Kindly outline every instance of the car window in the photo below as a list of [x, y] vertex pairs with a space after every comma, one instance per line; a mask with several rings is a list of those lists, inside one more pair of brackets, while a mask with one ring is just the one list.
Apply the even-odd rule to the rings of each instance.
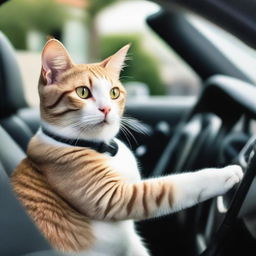
[[[27, 0], [21, 1], [14, 0], [5, 4], [0, 11], [0, 28], [5, 33], [17, 50], [17, 55], [24, 82], [26, 97], [30, 105], [37, 106], [39, 101], [37, 94], [37, 84], [40, 71], [40, 53], [46, 40], [49, 35], [61, 40], [70, 52], [76, 63], [88, 63], [98, 61], [111, 55], [124, 44], [131, 43], [132, 45], [128, 55], [127, 65], [122, 74], [121, 79], [125, 85], [131, 97], [143, 97], [151, 95], [197, 95], [200, 89], [200, 79], [190, 67], [152, 31], [146, 26], [145, 18], [151, 14], [157, 12], [160, 8], [157, 4], [147, 1], [114, 1], [109, 5], [102, 1], [102, 6], [85, 5], [86, 1], [50, 0], [39, 0], [35, 2]], [[22, 22], [14, 16], [23, 17]], [[126, 15], [130, 12], [134, 15]], [[13, 34], [14, 30], [19, 32]], [[19, 14], [16, 13], [19, 8]]]

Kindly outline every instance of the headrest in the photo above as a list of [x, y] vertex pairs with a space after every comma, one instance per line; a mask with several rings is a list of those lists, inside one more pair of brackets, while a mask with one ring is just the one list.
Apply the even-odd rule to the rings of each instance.
[[11, 44], [4, 34], [0, 30], [0, 118], [5, 117], [15, 112], [19, 109], [27, 106], [24, 95], [23, 90], [22, 78], [20, 72], [15, 55], [15, 52]]

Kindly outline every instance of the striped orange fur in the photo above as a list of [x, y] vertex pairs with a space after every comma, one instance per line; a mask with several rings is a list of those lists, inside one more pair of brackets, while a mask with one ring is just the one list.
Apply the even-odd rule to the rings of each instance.
[[53, 247], [61, 251], [80, 251], [89, 248], [94, 239], [90, 226], [90, 219], [77, 211], [70, 205], [58, 194], [54, 191], [47, 181], [46, 177], [32, 166], [30, 159], [24, 159], [15, 172], [12, 177], [12, 184], [15, 191], [30, 215], [48, 240], [49, 240]]
[[43, 170], [48, 182], [54, 190], [69, 202], [72, 202], [73, 207], [86, 216], [96, 219], [116, 220], [135, 219], [143, 219], [155, 216], [155, 212], [166, 200], [170, 208], [172, 206], [174, 187], [164, 179], [142, 181], [134, 184], [130, 183], [115, 170], [109, 166], [108, 161], [110, 157], [90, 149], [78, 148], [53, 147], [43, 143], [35, 138], [33, 138], [30, 143], [28, 153], [30, 158], [35, 166]]

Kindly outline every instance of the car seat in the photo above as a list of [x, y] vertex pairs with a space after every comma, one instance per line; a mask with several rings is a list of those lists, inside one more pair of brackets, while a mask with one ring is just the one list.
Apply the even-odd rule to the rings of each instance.
[[[5, 130], [0, 125], [0, 139], [1, 143], [0, 148], [0, 203], [1, 207], [0, 216], [0, 255], [9, 256], [19, 256], [34, 252], [47, 251], [47, 253], [41, 255], [56, 255], [54, 254], [49, 254], [50, 246], [39, 231], [37, 229], [30, 218], [28, 217], [26, 212], [23, 207], [16, 198], [9, 183], [9, 177], [18, 164], [25, 156], [23, 150], [16, 144]], [[30, 254], [34, 256], [38, 254]]]
[[18, 65], [15, 55], [15, 52], [9, 41], [0, 30], [0, 123], [2, 126], [4, 128], [23, 150], [26, 150], [27, 146], [29, 140], [39, 127], [39, 111], [36, 109], [29, 108], [24, 96], [22, 79]]

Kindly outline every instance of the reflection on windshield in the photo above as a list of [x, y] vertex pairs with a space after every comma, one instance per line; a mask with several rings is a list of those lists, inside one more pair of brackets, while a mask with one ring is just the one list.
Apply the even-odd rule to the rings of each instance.
[[255, 70], [256, 62], [256, 51], [249, 47], [241, 41], [232, 35], [228, 33], [219, 27], [199, 17], [194, 15], [188, 14], [187, 18], [196, 28], [198, 30], [216, 46], [222, 53], [224, 55], [235, 65], [244, 73], [251, 79], [256, 83], [256, 74]]

